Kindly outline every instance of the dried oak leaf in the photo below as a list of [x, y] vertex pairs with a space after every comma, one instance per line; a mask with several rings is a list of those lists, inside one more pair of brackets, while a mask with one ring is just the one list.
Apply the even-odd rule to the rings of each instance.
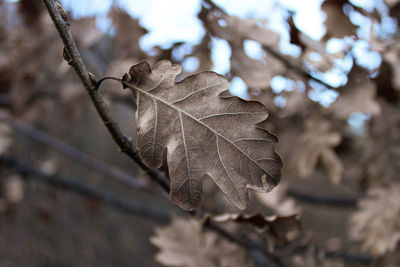
[[237, 223], [246, 223], [251, 224], [258, 228], [263, 229], [269, 236], [273, 237], [276, 242], [282, 245], [288, 242], [298, 235], [301, 225], [296, 215], [286, 216], [265, 216], [259, 213], [250, 215], [236, 214], [224, 214], [217, 216], [213, 217], [213, 220], [219, 222], [224, 222], [233, 221]]
[[298, 214], [301, 212], [301, 208], [297, 205], [294, 199], [287, 196], [288, 183], [280, 183], [273, 191], [268, 194], [264, 194], [256, 193], [255, 196], [259, 202], [271, 209], [275, 213], [280, 216], [288, 216]]
[[376, 98], [376, 84], [370, 81], [365, 71], [356, 65], [354, 65], [352, 69], [348, 75], [349, 79], [348, 83], [343, 87], [339, 88], [340, 94], [336, 100], [329, 108], [337, 118], [346, 120], [348, 116], [355, 112], [359, 112], [372, 115], [378, 115], [381, 110]]
[[322, 3], [321, 7], [322, 11], [326, 13], [326, 19], [324, 23], [327, 29], [326, 37], [331, 38], [338, 38], [340, 39], [346, 36], [350, 36], [355, 34], [356, 30], [356, 25], [352, 24], [349, 18], [343, 11], [343, 7], [349, 0], [327, 0]]
[[249, 39], [258, 42], [262, 45], [278, 47], [280, 37], [279, 34], [271, 30], [266, 27], [267, 21], [258, 19], [241, 19], [236, 16], [232, 16], [222, 13], [218, 10], [211, 10], [203, 8], [199, 14], [199, 18], [203, 23], [206, 29], [213, 35], [228, 41], [229, 42], [241, 42], [245, 39]]
[[151, 243], [158, 247], [161, 251], [156, 254], [156, 260], [162, 264], [169, 266], [206, 267], [233, 267], [252, 266], [251, 262], [247, 259], [245, 251], [236, 245], [222, 239], [216, 234], [212, 232], [205, 232], [202, 225], [199, 221], [192, 219], [187, 220], [175, 217], [170, 225], [155, 229], [156, 235], [150, 238]]
[[387, 252], [394, 251], [400, 239], [400, 183], [395, 183], [388, 187], [376, 187], [369, 190], [366, 197], [360, 200], [358, 204], [358, 209], [353, 215], [351, 219], [350, 232], [350, 237], [354, 240], [362, 241], [362, 248], [369, 251], [377, 256], [383, 255]]
[[112, 39], [116, 47], [120, 57], [136, 57], [138, 58], [143, 57], [143, 52], [139, 45], [139, 41], [142, 36], [147, 33], [147, 30], [141, 27], [138, 20], [131, 17], [128, 13], [121, 9], [117, 8], [112, 8], [108, 15], [111, 19], [115, 30], [115, 37]]
[[251, 58], [244, 53], [244, 48], [243, 43], [231, 45], [232, 50], [231, 63], [231, 72], [233, 76], [238, 76], [243, 79], [243, 80], [249, 88], [268, 88], [270, 83], [271, 79], [275, 76], [282, 73], [286, 69], [281, 61], [271, 56], [265, 58], [265, 60], [256, 60]]
[[87, 17], [76, 20], [71, 24], [71, 32], [75, 33], [73, 34], [74, 39], [76, 39], [81, 49], [87, 48], [99, 42], [100, 40], [103, 36], [102, 32], [96, 26], [96, 17], [92, 16], [93, 17]]
[[206, 71], [207, 70], [212, 69], [213, 65], [213, 62], [211, 58], [211, 50], [209, 46], [209, 44], [211, 41], [211, 39], [209, 35], [205, 35], [202, 40], [199, 44], [193, 47], [193, 52], [189, 55], [184, 58], [193, 57], [198, 58], [199, 64], [197, 68], [194, 72]]
[[267, 117], [266, 109], [260, 102], [246, 101], [237, 97], [222, 95], [229, 88], [229, 83], [224, 77], [209, 71], [192, 75], [177, 83], [174, 78], [182, 71], [180, 65], [173, 65], [165, 59], [156, 64], [152, 70], [146, 61], [130, 67], [129, 74], [123, 75], [132, 86], [137, 106], [136, 118], [138, 127], [137, 146], [143, 161], [149, 168], [160, 168], [165, 161], [168, 166], [171, 185], [170, 200], [185, 210], [193, 210], [200, 204], [203, 178], [210, 177], [227, 196], [236, 207], [244, 209], [249, 201], [248, 189], [264, 192], [270, 191], [280, 181], [281, 160], [274, 150], [277, 138], [266, 130], [263, 125]]
[[[246, 55], [243, 43], [246, 39], [258, 42], [262, 46], [270, 47], [274, 52], [279, 54], [279, 34], [267, 28], [265, 20], [248, 19], [244, 20], [234, 16], [230, 16], [226, 14], [222, 14], [218, 11], [203, 9], [199, 16], [206, 28], [213, 35], [228, 41], [232, 48], [231, 65], [231, 71], [233, 76], [240, 76], [249, 88], [267, 88], [272, 78], [277, 74], [281, 74], [287, 70], [285, 65], [271, 54], [264, 51], [265, 55], [262, 60], [255, 60]], [[223, 20], [223, 26], [220, 25]]]
[[369, 137], [366, 141], [365, 157], [363, 166], [364, 166], [369, 184], [378, 184], [389, 185], [395, 182], [400, 182], [399, 172], [400, 174], [400, 113], [398, 109], [386, 101], [381, 100], [380, 104], [382, 111], [380, 115], [372, 118], [369, 127]]
[[[344, 58], [346, 54], [346, 51], [350, 49], [350, 46], [347, 46], [335, 53], [329, 53], [326, 49], [326, 44], [323, 42], [314, 40], [302, 33], [300, 33], [299, 38], [305, 47], [303, 54], [301, 55], [301, 59], [308, 68], [316, 70], [322, 72], [327, 72], [335, 66], [335, 60]], [[318, 59], [313, 59], [312, 55], [316, 53], [321, 57]]]
[[332, 131], [329, 121], [323, 119], [317, 116], [307, 119], [305, 130], [300, 137], [297, 143], [290, 163], [292, 167], [291, 169], [295, 170], [297, 175], [301, 177], [306, 177], [312, 174], [320, 161], [327, 171], [329, 176], [333, 183], [339, 183], [342, 177], [343, 169], [343, 165], [341, 161], [334, 151], [334, 147], [338, 146], [341, 141], [341, 137], [340, 133]]

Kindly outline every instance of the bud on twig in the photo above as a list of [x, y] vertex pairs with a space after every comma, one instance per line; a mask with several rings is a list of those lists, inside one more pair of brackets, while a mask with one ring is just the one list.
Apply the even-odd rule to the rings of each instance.
[[68, 17], [67, 13], [64, 9], [58, 2], [57, 0], [55, 3], [58, 11], [60, 14], [63, 20], [67, 23], [68, 23]]
[[69, 56], [68, 52], [67, 52], [65, 47], [63, 47], [62, 51], [62, 55], [63, 59], [69, 63], [71, 60], [70, 56]]
[[95, 75], [90, 72], [88, 72], [89, 77], [93, 86], [97, 86], [97, 79], [96, 79]]

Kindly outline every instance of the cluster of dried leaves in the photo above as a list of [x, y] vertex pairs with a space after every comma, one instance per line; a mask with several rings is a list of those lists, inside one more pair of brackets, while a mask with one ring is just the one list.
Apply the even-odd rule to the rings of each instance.
[[168, 266], [186, 266], [191, 267], [214, 266], [252, 266], [251, 262], [242, 248], [223, 239], [215, 233], [211, 232], [205, 232], [201, 223], [194, 219], [183, 219], [178, 217], [173, 219], [170, 225], [155, 230], [155, 236], [150, 238], [151, 243], [160, 248], [161, 250], [156, 256], [157, 261]]
[[[205, 1], [198, 16], [206, 31], [203, 39], [181, 58], [174, 58], [173, 52], [188, 44], [176, 43], [167, 50], [156, 46], [151, 56], [140, 50], [139, 39], [148, 32], [137, 21], [120, 8], [112, 8], [109, 13], [114, 34], [103, 33], [96, 29], [94, 17], [70, 21], [72, 32], [88, 68], [99, 77], [108, 75], [124, 77], [125, 87], [132, 89], [136, 106], [137, 145], [144, 163], [149, 167], [160, 168], [168, 173], [171, 183], [170, 200], [184, 209], [191, 210], [199, 207], [213, 214], [209, 219], [222, 223], [225, 227], [254, 241], [267, 243], [270, 250], [279, 254], [301, 238], [299, 247], [308, 245], [307, 251], [290, 250], [286, 260], [297, 266], [317, 266], [328, 259], [313, 249], [311, 242], [323, 247], [330, 236], [308, 221], [321, 219], [310, 216], [310, 207], [288, 196], [295, 189], [314, 195], [335, 198], [349, 196], [361, 199], [348, 224], [351, 239], [361, 242], [363, 250], [379, 257], [390, 251], [398, 251], [400, 203], [399, 175], [400, 171], [400, 116], [399, 105], [400, 79], [398, 34], [383, 36], [379, 27], [372, 27], [368, 37], [362, 36], [349, 18], [349, 13], [354, 12], [380, 26], [387, 17], [383, 10], [368, 11], [346, 0], [340, 1], [326, 0], [320, 8], [326, 15], [326, 35], [319, 41], [312, 40], [298, 29], [291, 13], [287, 12], [287, 25], [291, 43], [302, 50], [298, 57], [285, 54], [279, 48], [280, 36], [269, 28], [267, 20], [245, 19], [230, 15], [209, 1]], [[49, 128], [57, 121], [79, 121], [84, 118], [86, 102], [80, 85], [60, 55], [62, 49], [50, 20], [41, 7], [23, 0], [18, 3], [0, 2], [0, 57], [0, 96], [1, 114], [9, 114], [32, 124], [41, 124]], [[161, 250], [155, 258], [162, 264], [176, 266], [249, 266], [253, 264], [243, 249], [204, 229], [201, 222], [192, 219], [174, 218], [170, 225], [158, 228], [150, 241]], [[230, 71], [223, 76], [207, 71], [212, 67], [211, 52], [213, 38], [225, 39], [231, 48]], [[368, 41], [370, 49], [381, 54], [383, 63], [374, 70], [367, 70], [357, 64], [351, 50], [357, 41]], [[18, 177], [11, 176], [1, 180], [0, 207], [19, 202], [23, 197], [23, 184]], [[131, 114], [132, 95], [110, 83], [105, 84], [103, 94], [114, 109]], [[350, 56], [354, 62], [350, 71], [342, 70], [347, 76], [347, 83], [337, 88], [321, 83], [318, 77], [341, 66], [336, 62]], [[249, 98], [260, 102], [242, 100], [228, 94], [229, 80], [240, 77], [247, 84]], [[3, 123], [0, 116], [0, 153], [7, 152], [13, 139], [8, 125]], [[263, 48], [263, 58], [253, 59], [245, 53], [244, 43], [248, 39], [256, 42]], [[318, 89], [321, 95], [325, 92], [337, 93], [337, 99], [328, 106], [319, 104], [312, 96]], [[183, 72], [178, 64], [188, 57], [196, 57], [200, 63], [193, 73]], [[327, 43], [334, 38], [347, 40], [342, 48], [333, 54], [326, 51]], [[275, 76], [284, 76], [287, 87], [283, 90], [272, 90], [271, 81]], [[399, 1], [386, 1], [390, 16], [399, 18]], [[367, 119], [355, 129], [348, 121], [355, 114], [365, 114]], [[343, 219], [327, 227], [345, 227], [349, 215], [343, 211]], [[306, 227], [299, 236], [299, 213], [305, 214]], [[284, 182], [267, 194], [252, 191], [268, 192], [280, 182], [281, 156], [283, 164], [282, 175]], [[312, 242], [304, 233], [313, 231], [316, 237]], [[353, 244], [345, 235], [339, 238], [341, 243]], [[274, 150], [277, 142], [279, 136], [278, 156]], [[234, 206], [241, 209], [248, 208], [242, 215]], [[332, 212], [330, 221], [337, 220]], [[130, 110], [121, 111], [127, 105]]]

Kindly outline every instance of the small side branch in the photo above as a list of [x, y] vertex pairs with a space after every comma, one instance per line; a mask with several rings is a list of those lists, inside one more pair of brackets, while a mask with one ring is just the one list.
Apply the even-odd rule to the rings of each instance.
[[318, 204], [331, 206], [336, 207], [355, 207], [357, 203], [357, 198], [349, 197], [345, 198], [345, 197], [338, 198], [340, 197], [330, 197], [318, 196], [312, 195], [291, 189], [288, 189], [287, 193], [288, 195], [289, 196], [294, 198], [299, 201], [306, 202], [313, 204]]
[[26, 179], [33, 179], [37, 181], [47, 183], [57, 187], [59, 187], [89, 198], [97, 200], [123, 212], [136, 216], [140, 216], [163, 223], [169, 222], [170, 218], [169, 213], [156, 209], [131, 201], [123, 200], [106, 191], [102, 191], [89, 185], [76, 180], [53, 175], [49, 175], [39, 170], [20, 162], [9, 156], [1, 155], [0, 158], [0, 164], [5, 167], [19, 174]]
[[16, 131], [29, 138], [30, 138], [59, 152], [71, 159], [105, 176], [118, 181], [132, 188], [149, 190], [151, 191], [147, 183], [143, 180], [138, 179], [114, 167], [111, 167], [98, 160], [55, 138], [42, 131], [16, 119], [12, 116], [0, 111], [0, 121], [5, 121]]
[[[125, 213], [135, 216], [139, 216], [163, 223], [169, 222], [170, 216], [168, 213], [161, 210], [152, 208], [136, 202], [123, 200], [108, 192], [103, 191], [77, 180], [78, 179], [67, 178], [55, 175], [49, 175], [37, 169], [19, 161], [8, 155], [0, 155], [0, 166], [9, 169], [27, 179], [31, 179], [52, 185], [95, 200], [99, 201]], [[240, 238], [229, 232], [224, 229], [216, 223], [212, 221], [208, 221], [204, 226], [209, 229], [217, 233], [223, 237], [249, 250], [257, 250], [266, 256], [268, 260], [276, 266], [283, 266], [279, 259], [268, 252], [266, 248], [252, 241]], [[201, 214], [195, 213], [188, 213], [189, 216], [203, 217]]]
[[[139, 157], [139, 152], [135, 145], [123, 134], [117, 123], [110, 113], [108, 107], [99, 93], [98, 90], [99, 83], [93, 83], [82, 59], [74, 42], [70, 31], [69, 30], [69, 24], [63, 20], [57, 9], [53, 0], [42, 0], [47, 9], [62, 40], [69, 58], [69, 64], [72, 66], [79, 77], [87, 92], [100, 117], [115, 141], [122, 152], [126, 153], [130, 157], [168, 192], [169, 192], [169, 180], [164, 174], [157, 170], [147, 168]], [[271, 255], [263, 247], [250, 241], [245, 241], [226, 231], [214, 223], [204, 225], [208, 228], [218, 233], [222, 236], [248, 249], [256, 249], [262, 252], [268, 257]], [[272, 258], [270, 262], [280, 263], [278, 259]], [[189, 215], [195, 216], [194, 212]], [[278, 266], [282, 264], [274, 264]]]
[[[304, 70], [300, 67], [294, 64], [278, 51], [272, 47], [264, 45], [263, 44], [263, 49], [264, 49], [274, 57], [283, 63], [287, 68], [292, 70], [302, 77], [307, 80], [312, 80], [319, 83], [323, 85], [329, 89], [336, 89], [322, 80], [312, 75]], [[203, 0], [203, 4], [204, 3], [210, 7], [212, 9], [217, 10], [222, 14], [226, 15], [229, 15], [225, 12], [226, 11], [216, 4], [211, 0]]]
[[97, 89], [96, 84], [93, 84], [85, 65], [80, 55], [69, 29], [69, 25], [61, 16], [55, 4], [54, 0], [42, 0], [65, 46], [65, 51], [67, 52], [69, 59], [69, 64], [72, 66], [79, 77], [99, 115], [121, 152], [125, 153], [131, 158], [169, 193], [169, 179], [161, 172], [155, 169], [149, 169], [142, 161], [139, 156], [139, 152], [135, 145], [131, 142], [129, 138], [125, 136], [112, 116], [107, 105]]

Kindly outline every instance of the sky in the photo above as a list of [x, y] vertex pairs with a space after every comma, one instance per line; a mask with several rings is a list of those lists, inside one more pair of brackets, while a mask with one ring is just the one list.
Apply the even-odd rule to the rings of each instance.
[[[190, 44], [195, 44], [199, 43], [205, 32], [197, 16], [201, 6], [201, 0], [148, 0], [144, 1], [140, 0], [62, 0], [65, 9], [72, 10], [75, 17], [98, 15], [98, 26], [104, 31], [111, 31], [111, 22], [106, 18], [106, 13], [114, 2], [133, 16], [140, 19], [140, 24], [150, 32], [140, 39], [141, 48], [146, 51], [151, 51], [152, 47], [157, 46], [168, 48], [175, 42], [180, 41]], [[277, 32], [281, 35], [280, 49], [286, 54], [299, 55], [301, 49], [289, 43], [289, 38], [285, 22], [286, 10], [294, 11], [294, 22], [299, 29], [314, 40], [320, 40], [325, 33], [324, 21], [326, 16], [320, 9], [323, 0], [307, 0], [307, 2], [295, 0], [249, 0], [245, 1], [237, 0], [213, 0], [230, 14], [245, 18], [268, 19], [268, 27]], [[223, 40], [214, 38], [212, 42], [212, 58], [215, 66], [213, 70], [222, 74], [226, 73], [229, 68], [229, 59], [231, 52], [228, 44]], [[349, 57], [337, 62], [338, 68], [323, 74], [317, 74], [318, 77], [334, 87], [339, 87], [347, 82], [346, 75], [352, 64], [351, 58]], [[354, 54], [357, 58], [358, 63], [371, 69], [378, 67], [382, 59], [379, 54], [369, 51], [368, 41], [359, 41], [354, 44]], [[354, 24], [360, 25], [359, 35], [368, 35], [370, 27], [369, 21], [356, 12], [349, 15]], [[384, 0], [351, 0], [352, 3], [370, 10], [375, 7], [382, 8]], [[251, 58], [262, 58], [262, 47], [250, 42], [245, 45], [245, 51]], [[345, 42], [341, 40], [333, 40], [328, 43], [327, 49], [332, 51], [343, 46]], [[183, 65], [189, 70], [195, 68], [197, 63], [195, 59], [190, 59]]]
[[[142, 26], [150, 32], [141, 38], [140, 45], [144, 51], [151, 51], [154, 46], [169, 47], [174, 43], [180, 41], [189, 44], [175, 52], [175, 56], [182, 56], [190, 50], [190, 46], [200, 42], [205, 32], [201, 22], [197, 17], [201, 7], [201, 0], [77, 0], [59, 0], [65, 8], [71, 11], [75, 18], [93, 15], [97, 15], [97, 25], [102, 31], [112, 33], [111, 21], [107, 18], [107, 13], [113, 2], [129, 13], [133, 17], [138, 18]], [[281, 35], [280, 48], [283, 53], [297, 56], [301, 53], [300, 48], [290, 44], [286, 23], [286, 10], [294, 11], [294, 22], [301, 31], [314, 40], [320, 40], [325, 33], [324, 21], [326, 16], [320, 9], [323, 0], [309, 0], [305, 1], [293, 0], [213, 0], [228, 13], [243, 18], [267, 19], [269, 27]], [[352, 52], [358, 64], [373, 70], [381, 64], [381, 56], [377, 53], [369, 50], [370, 21], [357, 12], [352, 11], [349, 15], [351, 22], [360, 26], [357, 33], [361, 37], [367, 39], [355, 41], [349, 38], [343, 40], [333, 39], [327, 43], [327, 51], [333, 53], [339, 50], [344, 46], [349, 44], [353, 46]], [[213, 71], [224, 75], [230, 68], [230, 61], [231, 51], [227, 41], [213, 37], [211, 45], [212, 49]], [[341, 60], [337, 60], [336, 67], [326, 73], [313, 74], [333, 87], [339, 87], [347, 82], [347, 72], [351, 69], [353, 62], [350, 55]], [[316, 83], [309, 83], [313, 89], [309, 92], [310, 98], [324, 106], [328, 106], [338, 97], [337, 93]], [[370, 10], [376, 8], [387, 14], [383, 0], [350, 0], [352, 4]], [[264, 56], [260, 44], [253, 41], [245, 41], [244, 45], [245, 53], [251, 58], [260, 59]], [[238, 77], [234, 77], [231, 82], [230, 92], [246, 99], [247, 95], [247, 85]], [[291, 81], [281, 77], [275, 77], [272, 81], [271, 86], [274, 91], [289, 90]], [[382, 24], [373, 26], [381, 27], [380, 32], [390, 34], [396, 30], [396, 24], [387, 16]], [[195, 69], [198, 63], [196, 58], [188, 58], [182, 64], [184, 69], [188, 71]], [[356, 114], [355, 119], [349, 120], [355, 123], [368, 118]], [[277, 105], [284, 105], [284, 99], [277, 98]], [[13, 3], [19, 0], [8, 0]]]

